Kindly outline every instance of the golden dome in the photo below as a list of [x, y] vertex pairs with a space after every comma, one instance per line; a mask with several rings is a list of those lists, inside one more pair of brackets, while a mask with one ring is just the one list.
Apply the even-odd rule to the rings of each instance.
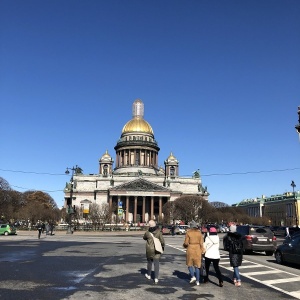
[[136, 117], [126, 123], [122, 130], [122, 133], [135, 132], [139, 132], [148, 133], [154, 135], [154, 134], [153, 130], [150, 124], [142, 118], [138, 117]]
[[133, 118], [125, 124], [125, 125], [122, 130], [122, 134], [125, 133], [135, 132], [146, 133], [153, 135], [155, 135], [151, 126], [148, 122], [144, 120], [144, 105], [141, 99], [136, 99], [133, 104], [132, 107], [132, 112]]

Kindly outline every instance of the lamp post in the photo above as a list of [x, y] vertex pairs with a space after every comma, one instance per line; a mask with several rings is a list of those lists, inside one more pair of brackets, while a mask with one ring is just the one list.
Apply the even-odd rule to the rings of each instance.
[[300, 137], [300, 106], [298, 106], [298, 124], [295, 125], [295, 128], [297, 132], [299, 135]]
[[76, 172], [78, 168], [77, 164], [75, 167], [69, 168], [67, 166], [65, 173], [66, 175], [70, 174], [70, 170], [69, 172], [70, 169], [72, 173], [71, 172], [70, 189], [70, 197], [68, 201], [67, 199], [67, 206], [66, 210], [67, 214], [67, 224], [68, 222], [67, 234], [71, 234], [73, 233], [71, 225], [72, 217], [72, 216], [75, 212], [75, 208], [72, 207], [73, 189], [74, 181], [73, 183], [73, 178], [74, 172]]
[[295, 192], [294, 190], [296, 186], [296, 185], [292, 179], [291, 185], [293, 189], [293, 194], [295, 207], [296, 223], [297, 228], [298, 226], [298, 216], [297, 201], [295, 196]]

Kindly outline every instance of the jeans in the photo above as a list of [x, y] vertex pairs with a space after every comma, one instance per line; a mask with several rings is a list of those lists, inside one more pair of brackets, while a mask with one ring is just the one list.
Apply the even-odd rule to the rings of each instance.
[[147, 273], [150, 277], [151, 276], [152, 266], [153, 263], [154, 265], [154, 278], [157, 279], [158, 279], [159, 273], [159, 260], [157, 259], [147, 259]]
[[196, 281], [199, 282], [200, 280], [200, 269], [196, 267], [190, 266], [189, 265], [188, 269], [191, 276], [192, 277], [196, 277]]
[[237, 281], [241, 281], [239, 271], [239, 267], [233, 267], [233, 276]]

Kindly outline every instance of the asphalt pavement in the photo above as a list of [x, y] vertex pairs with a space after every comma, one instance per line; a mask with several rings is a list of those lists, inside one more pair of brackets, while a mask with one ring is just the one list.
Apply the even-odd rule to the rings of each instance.
[[74, 300], [91, 299], [119, 300], [172, 299], [194, 300], [199, 299], [234, 299], [260, 300], [271, 299], [295, 299], [295, 298], [247, 278], [243, 278], [242, 287], [238, 288], [231, 283], [232, 271], [226, 261], [226, 254], [222, 255], [224, 283], [224, 287], [219, 287], [213, 269], [210, 270], [210, 283], [198, 286], [189, 284], [190, 279], [185, 262], [185, 254], [182, 244], [185, 236], [165, 236], [167, 246], [160, 262], [160, 274], [158, 284], [145, 278], [146, 267], [145, 248], [145, 242], [142, 238], [144, 232], [137, 231], [127, 232], [76, 232], [67, 235], [65, 231], [56, 232], [53, 236], [42, 235], [41, 239], [37, 239], [37, 231], [18, 232], [18, 236], [0, 236], [0, 263], [2, 271], [0, 273], [0, 299], [11, 300], [47, 300], [70, 299]]

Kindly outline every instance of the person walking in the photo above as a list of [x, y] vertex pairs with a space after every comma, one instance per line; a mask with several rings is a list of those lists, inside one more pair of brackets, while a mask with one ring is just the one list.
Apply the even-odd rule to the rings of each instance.
[[42, 231], [42, 225], [39, 221], [37, 225], [37, 227], [36, 225], [38, 232], [38, 239], [40, 239]]
[[183, 247], [187, 249], [186, 252], [186, 264], [188, 268], [191, 278], [190, 283], [196, 283], [196, 285], [200, 285], [200, 270], [202, 258], [202, 254], [205, 252], [204, 243], [203, 237], [195, 221], [191, 221], [190, 224], [190, 228], [186, 233], [184, 242]]
[[243, 245], [242, 238], [241, 234], [240, 234], [236, 232], [237, 228], [237, 226], [235, 225], [231, 225], [230, 228], [230, 232], [228, 232], [228, 238], [229, 254], [230, 264], [233, 268], [233, 282], [235, 286], [240, 287], [241, 285], [241, 280], [239, 272], [239, 266], [241, 266], [243, 258]]
[[145, 275], [146, 278], [150, 280], [151, 278], [152, 267], [154, 264], [154, 283], [156, 284], [158, 283], [159, 273], [159, 262], [161, 255], [162, 254], [158, 252], [155, 250], [154, 239], [153, 241], [153, 236], [159, 239], [161, 243], [163, 251], [165, 246], [165, 242], [161, 232], [159, 228], [154, 220], [150, 220], [149, 223], [149, 227], [148, 231], [146, 231], [143, 237], [144, 240], [146, 240], [146, 248], [147, 268], [147, 272]]
[[209, 270], [211, 262], [213, 263], [213, 266], [217, 277], [219, 281], [219, 286], [223, 288], [223, 277], [220, 270], [219, 265], [220, 257], [220, 253], [219, 248], [220, 240], [215, 227], [210, 227], [209, 232], [205, 239], [204, 244], [205, 250], [206, 248], [205, 257], [205, 265], [206, 275], [204, 278], [204, 283], [206, 283], [210, 280], [208, 278], [209, 274]]

